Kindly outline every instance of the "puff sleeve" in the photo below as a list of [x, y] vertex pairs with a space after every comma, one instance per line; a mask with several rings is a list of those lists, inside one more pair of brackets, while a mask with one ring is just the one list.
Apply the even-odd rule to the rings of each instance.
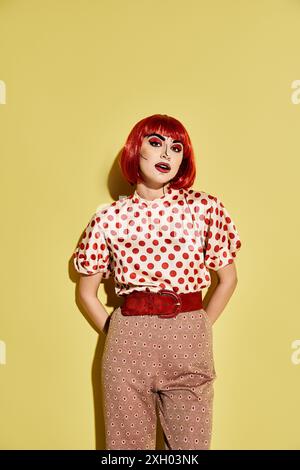
[[103, 273], [103, 278], [106, 279], [112, 275], [113, 269], [112, 264], [112, 259], [106, 239], [104, 231], [100, 224], [102, 215], [96, 212], [89, 221], [81, 238], [73, 254], [73, 261], [76, 271], [80, 273], [80, 274], [91, 275], [101, 272]]
[[206, 222], [208, 227], [207, 228], [204, 254], [205, 252], [204, 260], [206, 267], [215, 271], [233, 262], [236, 256], [237, 251], [241, 248], [241, 242], [239, 234], [233, 220], [221, 201], [218, 197], [214, 196], [212, 198], [212, 204], [208, 211]]

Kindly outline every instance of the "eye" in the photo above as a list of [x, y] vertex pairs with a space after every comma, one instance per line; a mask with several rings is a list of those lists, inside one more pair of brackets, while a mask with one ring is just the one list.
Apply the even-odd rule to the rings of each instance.
[[[153, 146], [156, 147], [161, 146], [161, 140], [156, 138], [149, 139], [148, 141], [152, 147]], [[182, 150], [182, 146], [178, 145], [174, 145], [172, 148], [175, 153], [180, 153]]]
[[179, 153], [182, 149], [182, 147], [177, 145], [172, 147], [174, 148], [173, 149], [177, 150], [176, 151], [176, 153]]
[[156, 144], [161, 144], [161, 141], [157, 139], [153, 139], [149, 140], [149, 142], [151, 145], [156, 147], [155, 143]]

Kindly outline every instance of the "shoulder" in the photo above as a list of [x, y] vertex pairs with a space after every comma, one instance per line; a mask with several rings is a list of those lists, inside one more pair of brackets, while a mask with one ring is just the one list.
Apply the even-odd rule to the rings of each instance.
[[103, 223], [107, 227], [109, 222], [115, 220], [117, 214], [119, 214], [123, 210], [128, 208], [128, 204], [131, 200], [133, 196], [129, 195], [130, 196], [121, 196], [118, 200], [108, 203], [104, 203], [99, 205], [94, 213], [94, 218], [97, 223]]
[[203, 190], [193, 189], [195, 188], [185, 189], [184, 192], [188, 203], [195, 206], [196, 207], [200, 207], [203, 209], [208, 209], [220, 204], [222, 204], [218, 196], [212, 194]]

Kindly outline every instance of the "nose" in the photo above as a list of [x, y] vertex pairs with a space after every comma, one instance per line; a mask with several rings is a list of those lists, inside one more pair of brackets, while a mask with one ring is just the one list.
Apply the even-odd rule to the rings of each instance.
[[169, 143], [165, 142], [165, 146], [161, 148], [164, 148], [162, 155], [162, 157], [170, 159], [170, 157], [168, 155], [168, 144]]

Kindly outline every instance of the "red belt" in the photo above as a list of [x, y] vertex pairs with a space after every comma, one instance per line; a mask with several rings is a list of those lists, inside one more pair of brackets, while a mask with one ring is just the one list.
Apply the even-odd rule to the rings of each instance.
[[157, 292], [133, 291], [129, 294], [124, 296], [125, 298], [123, 305], [121, 307], [121, 312], [124, 316], [141, 315], [158, 315], [162, 318], [166, 318], [175, 317], [178, 313], [188, 311], [197, 310], [203, 308], [202, 299], [202, 292], [200, 291], [188, 293], [177, 293], [172, 290], [162, 289]]

